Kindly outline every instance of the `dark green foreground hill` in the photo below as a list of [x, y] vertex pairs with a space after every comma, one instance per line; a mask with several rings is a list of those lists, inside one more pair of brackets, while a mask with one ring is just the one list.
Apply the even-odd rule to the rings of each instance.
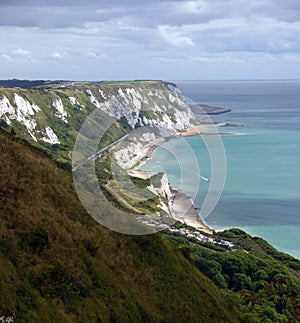
[[158, 234], [147, 236], [129, 236], [115, 233], [106, 229], [92, 219], [85, 211], [77, 198], [73, 185], [71, 172], [56, 164], [41, 152], [5, 134], [0, 131], [0, 317], [14, 316], [14, 322], [185, 322], [241, 322], [241, 315], [220, 289], [183, 256], [181, 252], [162, 235]]

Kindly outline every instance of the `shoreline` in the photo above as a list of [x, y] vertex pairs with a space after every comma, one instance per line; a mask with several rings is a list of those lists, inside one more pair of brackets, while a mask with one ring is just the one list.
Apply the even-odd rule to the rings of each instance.
[[220, 135], [222, 134], [217, 131], [215, 132], [208, 132], [209, 129], [213, 129], [213, 130], [217, 128], [226, 126], [226, 123], [224, 122], [217, 122], [219, 123], [214, 123], [202, 124], [192, 127], [183, 132], [175, 136], [178, 137], [185, 137], [201, 135], [208, 135], [206, 134], [213, 135]]
[[[225, 122], [218, 122], [216, 123], [210, 123], [197, 125], [192, 127], [188, 129], [183, 132], [179, 132], [175, 134], [168, 137], [164, 137], [158, 138], [151, 143], [146, 145], [142, 147], [138, 154], [135, 158], [135, 163], [129, 168], [132, 170], [137, 170], [143, 164], [145, 160], [151, 157], [155, 149], [159, 147], [170, 140], [182, 137], [189, 137], [201, 135], [240, 135], [239, 133], [231, 132], [210, 132], [207, 130], [223, 127], [230, 126], [232, 125]], [[237, 124], [233, 126], [238, 126]]]
[[174, 219], [178, 221], [194, 228], [207, 234], [212, 235], [214, 231], [209, 227], [201, 220], [197, 211], [193, 203], [187, 194], [176, 188], [170, 186], [171, 196], [169, 203], [170, 211]]
[[[187, 194], [178, 189], [173, 187], [169, 184], [171, 195], [169, 199], [169, 206], [170, 212], [174, 219], [205, 233], [211, 235], [212, 235], [214, 230], [202, 221], [193, 203]], [[227, 133], [209, 132], [204, 132], [211, 128], [217, 128], [226, 126], [226, 123], [222, 122], [211, 124], [204, 124], [195, 126], [188, 129], [184, 132], [176, 134], [167, 138], [159, 138], [150, 144], [145, 146], [141, 149], [139, 157], [135, 164], [136, 165], [127, 171], [130, 176], [139, 177], [143, 179], [149, 179], [151, 176], [151, 172], [143, 171], [139, 170], [139, 168], [147, 159], [151, 157], [156, 148], [172, 139], [183, 137], [190, 137], [203, 134], [208, 135], [223, 135]], [[232, 135], [234, 133], [229, 133], [227, 134]]]
[[[218, 135], [222, 136], [235, 135], [240, 135], [240, 133], [228, 132], [219, 132], [216, 128], [231, 126], [238, 126], [240, 125], [235, 125], [224, 122], [213, 122], [215, 123], [198, 124], [188, 129], [183, 132], [179, 132], [171, 136], [164, 138], [159, 138], [148, 144], [141, 149], [135, 160], [135, 164], [128, 171], [129, 176], [139, 177], [143, 179], [149, 179], [153, 174], [150, 172], [140, 170], [139, 167], [143, 165], [152, 155], [156, 148], [173, 139], [184, 137], [190, 137], [202, 135]], [[194, 228], [207, 234], [212, 235], [214, 230], [205, 223], [200, 217], [193, 203], [188, 195], [177, 188], [172, 187], [169, 183], [171, 194], [169, 201], [169, 210], [174, 219], [178, 221]]]

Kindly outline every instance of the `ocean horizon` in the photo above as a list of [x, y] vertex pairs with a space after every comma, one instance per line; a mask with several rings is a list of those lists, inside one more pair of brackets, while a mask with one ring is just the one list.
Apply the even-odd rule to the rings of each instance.
[[[231, 112], [211, 117], [215, 121], [219, 121], [240, 125], [233, 127], [220, 127], [218, 132], [229, 132], [241, 134], [237, 135], [221, 136], [227, 161], [226, 181], [222, 195], [216, 207], [210, 215], [203, 220], [214, 230], [222, 230], [234, 227], [240, 228], [254, 236], [258, 236], [266, 240], [278, 249], [300, 259], [300, 139], [300, 81], [295, 80], [241, 81], [227, 81], [187, 81], [175, 82], [185, 96], [198, 103], [232, 109]], [[156, 149], [151, 158], [146, 161], [141, 168], [145, 170], [158, 171], [165, 171], [168, 175], [171, 184], [178, 187], [191, 196], [196, 207], [200, 210], [204, 199], [209, 189], [211, 172], [211, 160], [204, 141], [198, 136], [171, 140], [171, 141]], [[197, 163], [198, 171], [195, 171], [195, 159]]]

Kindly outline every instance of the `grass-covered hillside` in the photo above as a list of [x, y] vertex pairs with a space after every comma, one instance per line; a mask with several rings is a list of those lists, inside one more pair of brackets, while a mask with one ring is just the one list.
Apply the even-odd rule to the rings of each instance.
[[184, 256], [180, 250], [159, 233], [148, 236], [128, 236], [115, 233], [104, 228], [93, 220], [85, 211], [78, 200], [73, 187], [71, 172], [60, 167], [38, 150], [1, 132], [0, 139], [0, 317], [14, 317], [14, 322], [206, 322], [241, 322], [241, 315], [229, 299], [210, 279], [205, 276]]

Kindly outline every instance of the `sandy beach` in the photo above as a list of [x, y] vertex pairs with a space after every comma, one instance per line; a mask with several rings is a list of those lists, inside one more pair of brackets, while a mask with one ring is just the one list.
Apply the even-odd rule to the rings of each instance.
[[[171, 196], [169, 199], [169, 209], [174, 219], [194, 228], [200, 231], [204, 232], [208, 234], [212, 234], [214, 232], [202, 222], [190, 198], [183, 192], [175, 188], [170, 186]], [[131, 176], [140, 178], [145, 180], [150, 178], [151, 176], [150, 172], [137, 170], [129, 170], [128, 173]]]
[[170, 200], [170, 210], [172, 215], [176, 220], [186, 224], [186, 225], [191, 226], [200, 231], [204, 232], [208, 234], [212, 234], [214, 232], [202, 222], [193, 204], [188, 196], [184, 193], [174, 188], [171, 189], [172, 196]]
[[[181, 191], [170, 186], [171, 196], [169, 199], [169, 208], [170, 212], [175, 220], [179, 221], [200, 231], [204, 232], [208, 234], [212, 234], [214, 232], [210, 228], [203, 223], [199, 217], [198, 213], [189, 197]], [[140, 178], [145, 180], [150, 178], [151, 176], [150, 172], [143, 171], [137, 170], [129, 170], [128, 173], [131, 176]]]

